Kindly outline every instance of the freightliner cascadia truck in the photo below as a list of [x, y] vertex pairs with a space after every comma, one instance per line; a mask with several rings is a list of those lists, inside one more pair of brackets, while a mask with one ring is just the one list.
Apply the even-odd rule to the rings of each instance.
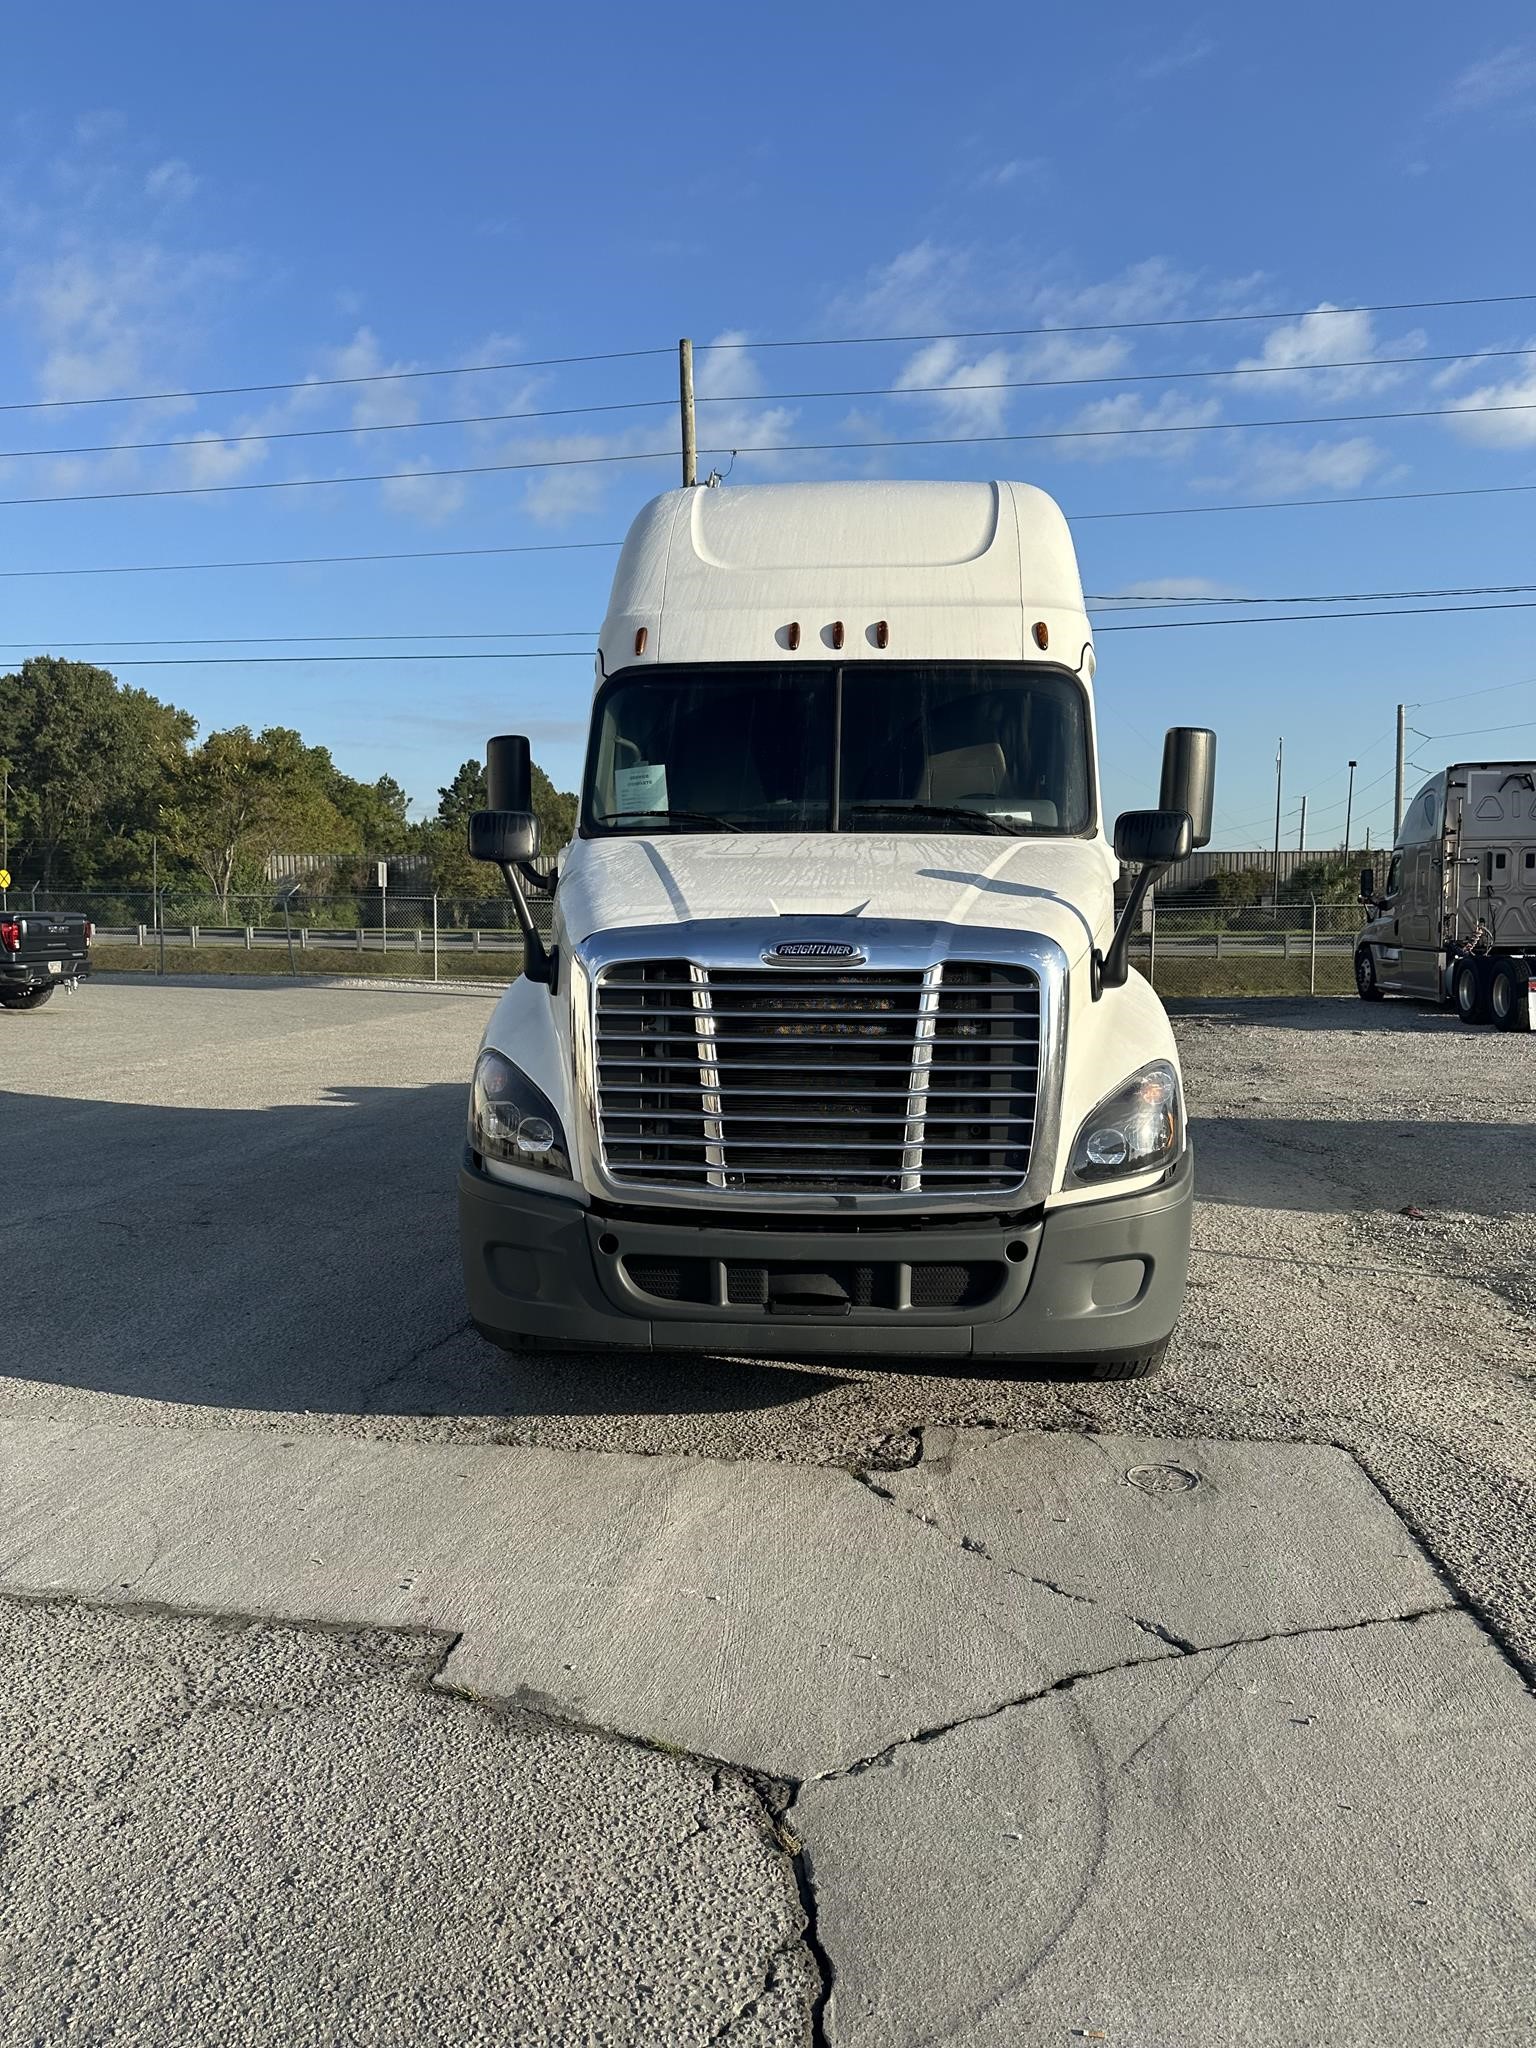
[[[1126, 958], [1148, 884], [1210, 833], [1215, 736], [1193, 727], [1166, 736], [1159, 808], [1102, 819], [1095, 735], [1093, 642], [1068, 525], [1050, 497], [1022, 483], [858, 482], [668, 491], [639, 513], [621, 553], [602, 630], [576, 835], [554, 873], [539, 867], [526, 740], [503, 735], [487, 747], [488, 808], [471, 820], [471, 852], [501, 867], [525, 932], [526, 966], [493, 1010], [475, 1068], [459, 1193], [468, 1306], [482, 1334], [509, 1351], [609, 1347], [774, 1357], [948, 1361], [1099, 1380], [1142, 1376], [1160, 1363], [1185, 1294], [1193, 1169], [1177, 1050], [1162, 1004]], [[540, 938], [528, 895], [552, 893], [550, 938]], [[1117, 923], [1114, 892], [1121, 861], [1137, 876]]]
[[1431, 778], [1406, 809], [1380, 893], [1374, 869], [1363, 871], [1361, 894], [1368, 918], [1354, 953], [1356, 981], [1361, 998], [1374, 1001], [1388, 991], [1453, 1004], [1464, 1022], [1530, 1031], [1536, 1024], [1532, 993], [1536, 985], [1536, 761], [1454, 763]]

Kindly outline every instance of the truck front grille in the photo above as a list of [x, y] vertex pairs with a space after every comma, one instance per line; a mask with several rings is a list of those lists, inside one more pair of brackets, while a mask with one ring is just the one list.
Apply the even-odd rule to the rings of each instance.
[[767, 1193], [1000, 1193], [1017, 1189], [1028, 1173], [1039, 1081], [1040, 999], [1036, 974], [1024, 967], [949, 961], [927, 969], [705, 968], [679, 959], [612, 966], [599, 975], [596, 999], [597, 1108], [604, 1164], [613, 1183]]

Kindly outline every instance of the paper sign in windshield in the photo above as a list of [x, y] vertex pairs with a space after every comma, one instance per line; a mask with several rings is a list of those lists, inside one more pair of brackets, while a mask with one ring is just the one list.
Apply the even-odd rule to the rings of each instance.
[[615, 770], [615, 807], [618, 813], [642, 813], [667, 810], [668, 806], [666, 764], [637, 763]]

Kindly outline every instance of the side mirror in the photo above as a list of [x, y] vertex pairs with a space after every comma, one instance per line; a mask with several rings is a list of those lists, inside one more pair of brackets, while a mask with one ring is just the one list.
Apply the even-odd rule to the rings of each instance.
[[488, 739], [486, 753], [487, 810], [494, 812], [532, 813], [530, 745], [526, 736], [504, 735]]
[[469, 824], [468, 849], [473, 859], [496, 864], [514, 864], [534, 859], [539, 852], [540, 832], [538, 821], [529, 810], [487, 810], [473, 812]]
[[1369, 866], [1362, 869], [1360, 876], [1360, 902], [1367, 904], [1373, 903], [1376, 898], [1375, 868]]
[[1192, 816], [1185, 810], [1161, 809], [1123, 812], [1116, 821], [1114, 832], [1114, 850], [1120, 861], [1148, 866], [1166, 865], [1188, 856], [1193, 844]]
[[1165, 737], [1159, 807], [1165, 812], [1185, 811], [1191, 820], [1191, 846], [1200, 849], [1209, 843], [1213, 827], [1216, 734], [1208, 728], [1170, 728]]

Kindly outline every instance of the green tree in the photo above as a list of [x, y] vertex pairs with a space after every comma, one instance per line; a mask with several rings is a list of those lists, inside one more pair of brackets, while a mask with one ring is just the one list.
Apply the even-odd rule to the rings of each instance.
[[[433, 889], [443, 896], [472, 897], [498, 896], [506, 892], [497, 871], [471, 859], [466, 846], [470, 814], [486, 806], [487, 794], [484, 763], [473, 758], [461, 764], [448, 785], [439, 788], [438, 816], [420, 828], [419, 844], [430, 863]], [[549, 860], [565, 846], [574, 834], [578, 798], [573, 793], [557, 791], [547, 774], [535, 762], [531, 772], [531, 800], [541, 833], [541, 859]]]
[[139, 842], [151, 829], [166, 783], [196, 731], [194, 718], [144, 691], [120, 685], [110, 672], [91, 664], [44, 655], [29, 658], [16, 673], [0, 679], [0, 751], [10, 762], [9, 834], [13, 867], [31, 867], [46, 886], [132, 874], [139, 857]]
[[173, 845], [220, 898], [222, 918], [228, 922], [229, 898], [237, 882], [257, 883], [265, 857], [276, 851], [347, 852], [356, 850], [356, 825], [334, 804], [328, 784], [335, 773], [326, 749], [306, 747], [297, 731], [270, 727], [257, 736], [244, 726], [213, 733], [190, 753], [178, 777], [168, 819]]

